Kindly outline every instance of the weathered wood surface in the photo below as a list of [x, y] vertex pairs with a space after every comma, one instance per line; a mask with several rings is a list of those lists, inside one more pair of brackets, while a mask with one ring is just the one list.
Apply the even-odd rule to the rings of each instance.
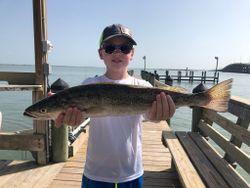
[[[145, 178], [144, 185], [145, 188], [153, 188], [158, 187], [162, 188], [175, 187], [181, 187], [177, 174], [175, 170], [171, 169], [171, 155], [168, 149], [163, 146], [161, 142], [161, 134], [162, 130], [166, 128], [166, 123], [162, 124], [151, 123], [147, 122], [148, 123], [144, 123], [143, 134], [143, 157], [145, 174], [144, 175]], [[81, 181], [83, 173], [83, 168], [85, 160], [86, 145], [86, 141], [82, 146], [82, 148], [78, 151], [74, 157], [70, 158], [60, 172], [54, 179], [50, 186], [50, 187], [54, 188], [61, 187], [63, 188], [68, 187], [72, 187], [72, 188], [81, 186]]]
[[36, 89], [37, 90], [42, 90], [42, 85], [12, 85], [4, 84], [0, 84], [0, 91], [32, 91]]
[[0, 131], [1, 133], [2, 121], [2, 112], [0, 112]]
[[250, 173], [250, 157], [239, 148], [232, 143], [230, 142], [221, 134], [212, 127], [204, 122], [205, 121], [201, 120], [199, 126], [200, 129], [204, 132], [217, 144], [227, 153], [230, 154], [231, 157], [243, 168], [249, 173]]
[[163, 139], [169, 149], [171, 154], [173, 158], [174, 165], [179, 175], [179, 177], [183, 187], [190, 188], [197, 188], [197, 187], [201, 188], [206, 187], [203, 182], [186, 153], [182, 146], [181, 145], [178, 139], [169, 127], [162, 133]]
[[250, 122], [250, 101], [249, 99], [245, 99], [237, 96], [232, 96], [229, 102], [228, 111], [229, 112], [237, 116], [243, 120], [248, 120], [246, 121]]
[[[43, 49], [42, 41], [46, 41], [47, 39], [47, 18], [46, 1], [40, 0], [33, 0], [33, 16], [34, 40], [35, 62], [35, 84], [39, 85], [43, 85], [43, 91], [34, 91], [33, 94], [33, 102], [40, 100], [46, 96], [47, 92], [47, 77], [46, 79], [44, 68], [45, 68], [45, 64], [47, 64], [47, 52], [44, 52]], [[44, 147], [47, 148], [43, 151], [36, 152], [36, 160], [38, 164], [46, 164], [49, 160], [50, 153], [49, 148], [49, 128], [48, 121], [34, 121], [33, 126], [34, 133], [39, 134], [43, 134], [45, 137], [45, 142], [46, 146]]]
[[238, 188], [248, 188], [249, 186], [245, 180], [238, 174], [232, 166], [228, 164], [228, 162], [219, 155], [218, 154], [214, 148], [208, 143], [206, 139], [202, 138], [198, 133], [191, 133], [193, 132], [189, 133], [190, 138], [191, 138], [204, 154], [213, 165], [216, 169], [231, 187], [233, 188], [237, 187]]
[[42, 135], [24, 134], [8, 134], [0, 133], [0, 149], [7, 150], [19, 150], [38, 151], [44, 151], [45, 149], [44, 136]]
[[186, 132], [176, 132], [176, 134], [178, 137], [181, 143], [191, 160], [193, 164], [196, 168], [200, 175], [204, 181], [207, 187], [211, 187], [215, 188], [220, 187], [227, 188], [229, 187], [227, 184], [214, 167], [206, 157], [203, 153], [193, 141]]
[[0, 72], [0, 81], [5, 81], [9, 83], [9, 84], [16, 85], [35, 85], [35, 73], [31, 72]]
[[235, 123], [219, 114], [216, 113], [216, 112], [208, 110], [204, 110], [203, 115], [203, 117], [208, 118], [226, 130], [233, 135], [242, 142], [250, 146], [250, 132], [245, 128], [241, 126], [237, 123]]
[[12, 187], [21, 188], [30, 188], [28, 187], [37, 188], [47, 188], [53, 179], [61, 169], [63, 167], [64, 163], [60, 163], [50, 164], [43, 166], [37, 166], [37, 164], [33, 161], [9, 161], [5, 160], [7, 161], [0, 161], [0, 187], [3, 188], [14, 188]]

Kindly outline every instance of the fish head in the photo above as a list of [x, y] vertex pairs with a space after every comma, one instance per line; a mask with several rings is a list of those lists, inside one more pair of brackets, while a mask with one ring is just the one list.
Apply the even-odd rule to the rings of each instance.
[[23, 114], [25, 116], [27, 116], [37, 120], [43, 120], [56, 119], [58, 115], [62, 112], [63, 112], [62, 105], [58, 104], [55, 99], [54, 97], [48, 97], [36, 103], [35, 103], [27, 108], [25, 110]]

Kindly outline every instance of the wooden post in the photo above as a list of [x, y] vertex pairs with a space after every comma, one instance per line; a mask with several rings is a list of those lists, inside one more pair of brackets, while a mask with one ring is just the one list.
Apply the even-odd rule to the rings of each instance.
[[68, 157], [68, 126], [64, 125], [63, 124], [60, 128], [56, 128], [54, 125], [54, 121], [51, 121], [51, 129], [53, 137], [52, 138], [52, 161], [55, 162], [63, 162], [67, 161]]
[[194, 71], [189, 72], [191, 73], [191, 82], [193, 82], [194, 75]]
[[203, 109], [199, 107], [191, 107], [193, 108], [192, 113], [192, 124], [191, 131], [194, 132], [198, 132], [199, 128], [198, 127], [198, 125], [202, 115]]
[[155, 79], [159, 80], [159, 75], [155, 69], [154, 73]]
[[181, 71], [178, 71], [178, 82], [181, 82]]
[[[192, 109], [192, 124], [191, 131], [193, 132], [197, 132], [199, 131], [198, 124], [199, 126], [199, 122], [202, 116], [203, 110], [203, 108], [199, 107], [192, 107], [193, 111]], [[192, 93], [197, 93], [202, 92], [207, 90], [207, 88], [201, 83], [193, 89]]]
[[148, 74], [150, 75], [149, 81], [153, 87], [154, 85], [155, 87], [155, 75], [152, 73]]
[[2, 113], [0, 111], [0, 133], [1, 131], [2, 119]]
[[[58, 128], [55, 127], [55, 122], [53, 121], [51, 121], [51, 133], [52, 147], [52, 151], [51, 149], [52, 156], [51, 158], [53, 162], [63, 162], [67, 161], [69, 154], [68, 138], [69, 136], [69, 127], [65, 125], [62, 125]], [[64, 90], [70, 87], [69, 84], [60, 78], [53, 83], [52, 83], [50, 88], [52, 93], [56, 93]]]
[[[44, 64], [47, 63], [47, 52], [43, 52], [43, 50], [42, 41], [46, 41], [47, 39], [47, 29], [46, 6], [46, 0], [33, 0], [33, 14], [34, 36], [35, 58], [35, 70], [36, 74], [35, 79], [35, 83], [38, 85], [42, 85], [44, 90], [40, 91], [38, 90], [33, 92], [33, 102], [37, 101], [45, 97], [47, 93], [47, 82], [46, 78], [44, 74]], [[49, 143], [48, 139], [49, 127], [48, 121], [34, 121], [33, 125], [34, 133], [35, 134], [39, 134], [44, 135], [45, 139], [45, 151], [41, 151], [37, 152], [36, 156], [36, 160], [38, 164], [46, 164], [49, 160]]]

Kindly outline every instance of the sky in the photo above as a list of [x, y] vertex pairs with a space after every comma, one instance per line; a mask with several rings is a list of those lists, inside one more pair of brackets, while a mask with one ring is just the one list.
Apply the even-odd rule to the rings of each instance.
[[[105, 0], [47, 0], [47, 12], [48, 38], [52, 43], [54, 47], [48, 58], [48, 62], [52, 65], [87, 66], [91, 66], [104, 67], [103, 62], [99, 59], [97, 51], [100, 36], [103, 29], [108, 25], [115, 23], [120, 23], [130, 28], [138, 45], [135, 48], [135, 54], [130, 67], [143, 68], [144, 64], [142, 57], [146, 56], [147, 68], [156, 68], [181, 69], [187, 67], [191, 69], [215, 69], [216, 65], [215, 55], [219, 57], [219, 69], [231, 63], [237, 62], [250, 63], [250, 0], [139, 0]], [[32, 0], [0, 0], [0, 63], [5, 64], [34, 64], [34, 44], [33, 33]]]

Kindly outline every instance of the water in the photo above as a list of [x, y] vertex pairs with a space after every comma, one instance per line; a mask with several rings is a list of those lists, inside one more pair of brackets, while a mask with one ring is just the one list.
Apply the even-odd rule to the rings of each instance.
[[[2, 130], [6, 132], [15, 131], [32, 128], [32, 120], [22, 115], [24, 109], [32, 103], [31, 97], [31, 91], [25, 91], [21, 92], [13, 91], [14, 92], [8, 91], [10, 92], [0, 92], [0, 110], [3, 114]], [[104, 68], [90, 67], [54, 66], [52, 68], [52, 73], [49, 77], [49, 83], [51, 84], [59, 78], [60, 78], [67, 82], [70, 86], [74, 86], [80, 84], [84, 79], [98, 75], [102, 75], [105, 70]], [[239, 96], [250, 100], [250, 89], [249, 85], [250, 81], [250, 74], [226, 73], [220, 73], [220, 82], [227, 79], [232, 78], [234, 79], [232, 90], [232, 95]], [[171, 125], [172, 129], [177, 131], [181, 130], [183, 131], [187, 131], [191, 129], [191, 122], [192, 112], [189, 107], [183, 107], [176, 110], [175, 116], [171, 119]], [[31, 154], [25, 151], [0, 151], [0, 159], [19, 159], [23, 160], [28, 159], [32, 159]], [[28, 65], [0, 65], [0, 71], [34, 72], [34, 66]], [[192, 83], [184, 82], [178, 83], [174, 81], [173, 85], [179, 85], [185, 88], [190, 91], [197, 85], [200, 83], [196, 82]], [[238, 169], [243, 176], [244, 176], [250, 181], [249, 175], [241, 169]], [[250, 150], [248, 146], [244, 145], [243, 148], [248, 154]], [[213, 86], [215, 84], [209, 82], [205, 84], [208, 88]], [[226, 132], [222, 130], [222, 134], [228, 138], [231, 136]], [[164, 74], [165, 70], [157, 69], [158, 74]], [[236, 123], [236, 117], [230, 116], [230, 119]], [[201, 75], [201, 71], [195, 71], [194, 75]], [[135, 68], [135, 74], [139, 74], [140, 70]], [[213, 75], [213, 72], [208, 72], [206, 76]], [[156, 69], [147, 70], [152, 72]], [[229, 118], [229, 115], [227, 114], [225, 115]]]

